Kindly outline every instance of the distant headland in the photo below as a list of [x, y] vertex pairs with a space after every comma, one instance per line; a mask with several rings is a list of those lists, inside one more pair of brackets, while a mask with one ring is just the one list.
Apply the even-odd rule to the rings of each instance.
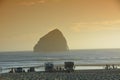
[[40, 39], [34, 47], [33, 51], [34, 49], [34, 52], [57, 52], [68, 51], [69, 50], [66, 39], [65, 38], [62, 33], [59, 29], [55, 29], [51, 31], [47, 34], [41, 38]]

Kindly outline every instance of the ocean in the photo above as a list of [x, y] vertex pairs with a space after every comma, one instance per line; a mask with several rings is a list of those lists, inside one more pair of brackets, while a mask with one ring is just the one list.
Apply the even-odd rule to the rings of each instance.
[[64, 62], [71, 61], [72, 61], [76, 64], [120, 64], [120, 49], [95, 49], [91, 50], [71, 50], [67, 52], [51, 53], [36, 53], [31, 51], [27, 51], [11, 52], [0, 52], [0, 71], [1, 73], [8, 69], [9, 68], [24, 67], [37, 66], [44, 65], [44, 63], [48, 62], [52, 62], [56, 65], [60, 64], [64, 64]]

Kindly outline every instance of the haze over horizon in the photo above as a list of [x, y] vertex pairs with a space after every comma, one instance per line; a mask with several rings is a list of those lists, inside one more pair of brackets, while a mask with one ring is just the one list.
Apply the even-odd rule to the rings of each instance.
[[33, 46], [36, 44], [39, 39], [50, 31], [56, 28], [60, 29], [63, 33], [67, 40], [69, 48], [72, 49], [95, 49], [116, 48], [120, 48], [120, 1], [118, 0], [0, 0], [0, 51], [18, 51], [29, 50], [33, 50]]

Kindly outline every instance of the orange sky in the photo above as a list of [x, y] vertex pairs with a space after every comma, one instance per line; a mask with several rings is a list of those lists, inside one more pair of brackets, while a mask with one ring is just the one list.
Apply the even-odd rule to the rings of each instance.
[[68, 42], [69, 48], [72, 49], [85, 49], [106, 48], [120, 48], [120, 1], [118, 0], [0, 0], [0, 51], [15, 51], [28, 50], [32, 50], [33, 47], [39, 39], [41, 37], [53, 29], [57, 28], [61, 30], [64, 34]]

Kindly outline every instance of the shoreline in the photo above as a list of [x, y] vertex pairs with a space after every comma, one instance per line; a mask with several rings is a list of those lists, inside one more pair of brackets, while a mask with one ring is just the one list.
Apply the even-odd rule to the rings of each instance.
[[[110, 67], [112, 67], [112, 65], [114, 65], [114, 66], [118, 68], [116, 69], [120, 69], [120, 64], [79, 64], [75, 64], [74, 66], [74, 70], [100, 70], [98, 69], [103, 70], [105, 70], [106, 65], [110, 65]], [[42, 71], [40, 72], [45, 71], [45, 66], [43, 65], [39, 65], [41, 66], [36, 66], [22, 67], [19, 68], [23, 68], [26, 72], [30, 67], [34, 67], [36, 72], [38, 72]], [[12, 67], [10, 68], [5, 68], [1, 69], [1, 70], [0, 74], [7, 73], [9, 73], [10, 70], [14, 68], [15, 68], [15, 69], [19, 67]], [[54, 64], [54, 68], [58, 66], [64, 68], [64, 64], [59, 64], [61, 65], [57, 64]], [[111, 68], [111, 69], [112, 69], [113, 68]]]

